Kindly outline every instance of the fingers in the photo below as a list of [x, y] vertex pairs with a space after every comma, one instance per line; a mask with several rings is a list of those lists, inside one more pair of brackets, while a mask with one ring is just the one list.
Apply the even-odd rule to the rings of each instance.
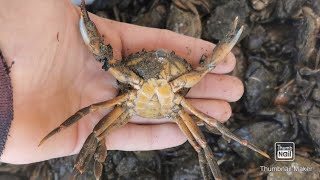
[[225, 60], [220, 62], [217, 66], [212, 72], [218, 74], [222, 74], [232, 72], [235, 67], [236, 63], [236, 59], [233, 53], [229, 53], [225, 59]]
[[[128, 24], [121, 24], [122, 28], [119, 29], [123, 47], [124, 51], [123, 50], [124, 55], [128, 55], [135, 52], [141, 51], [143, 48], [147, 50], [166, 49], [171, 51], [172, 49], [177, 54], [184, 58], [191, 63], [193, 67], [197, 66], [202, 55], [210, 55], [214, 46], [213, 44], [203, 40], [178, 34], [167, 30], [158, 29], [142, 27]], [[230, 53], [223, 63], [218, 65], [216, 69], [212, 71], [215, 73], [227, 73], [233, 70], [235, 63], [235, 59], [234, 55]]]
[[187, 95], [187, 97], [191, 98], [212, 99], [216, 99], [225, 100], [229, 102], [233, 102], [239, 100], [243, 94], [244, 90], [243, 84], [242, 83], [238, 78], [231, 76], [226, 75], [208, 74], [197, 84], [192, 88], [191, 89]]
[[[218, 100], [197, 99], [188, 99], [189, 102], [199, 110], [204, 113], [221, 122], [225, 122], [230, 118], [232, 113], [231, 106], [226, 101]], [[187, 111], [189, 114], [191, 113]]]
[[[100, 18], [92, 14], [90, 14], [91, 19], [96, 23], [97, 27], [102, 35], [104, 35], [105, 41], [107, 43], [111, 43], [114, 48], [114, 53], [117, 58], [120, 50], [114, 47], [122, 47], [121, 54], [124, 56], [137, 52], [141, 51], [143, 49], [149, 50], [164, 49], [171, 51], [175, 51], [178, 55], [186, 59], [190, 63], [194, 66], [198, 65], [200, 59], [203, 54], [210, 55], [215, 45], [209, 42], [199, 39], [178, 34], [167, 30], [143, 27], [135, 25], [113, 21], [111, 20]], [[235, 57], [231, 52], [226, 58], [224, 62], [220, 63], [213, 71], [215, 73], [227, 73], [233, 70], [235, 63]], [[119, 39], [114, 37], [119, 36]]]
[[120, 149], [126, 151], [131, 151], [152, 150], [163, 149], [173, 147], [180, 145], [186, 141], [186, 137], [182, 133], [176, 124], [171, 124], [145, 125], [139, 125], [130, 123], [125, 126], [114, 131], [106, 137], [106, 144], [109, 150], [116, 150]]

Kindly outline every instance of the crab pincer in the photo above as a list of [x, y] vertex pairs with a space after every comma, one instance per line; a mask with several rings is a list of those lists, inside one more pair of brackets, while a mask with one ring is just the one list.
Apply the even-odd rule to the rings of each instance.
[[80, 17], [79, 24], [80, 33], [84, 42], [88, 47], [90, 51], [94, 54], [96, 59], [101, 62], [103, 63], [103, 69], [108, 70], [109, 66], [109, 61], [113, 59], [113, 50], [111, 45], [110, 44], [106, 45], [104, 44], [104, 40], [97, 29], [96, 25], [91, 20], [88, 13], [86, 9], [84, 0], [82, 0], [81, 5], [81, 13]]

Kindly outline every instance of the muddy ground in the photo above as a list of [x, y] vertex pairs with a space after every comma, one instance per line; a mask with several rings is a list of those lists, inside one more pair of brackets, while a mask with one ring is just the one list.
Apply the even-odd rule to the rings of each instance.
[[[227, 1], [217, 0], [210, 1], [208, 6], [202, 5], [197, 6], [199, 17], [194, 13], [180, 9], [169, 0], [111, 0], [105, 1], [97, 0], [94, 4], [88, 7], [91, 12], [115, 20], [152, 27], [165, 28], [191, 36], [198, 37], [216, 43], [222, 39], [235, 17], [239, 16], [240, 23], [245, 26], [245, 31], [241, 38], [241, 42], [232, 50], [238, 59], [236, 69], [231, 73], [243, 80], [245, 87], [245, 93], [241, 100], [232, 104], [233, 114], [231, 118], [226, 124], [232, 131], [241, 137], [250, 141], [271, 155], [271, 160], [266, 159], [234, 142], [229, 143], [219, 136], [210, 133], [203, 129], [210, 145], [217, 159], [225, 179], [320, 179], [320, 71], [319, 67], [320, 57], [319, 41], [320, 13], [320, 0], [231, 0]], [[110, 151], [105, 164], [103, 179], [152, 179], [177, 180], [202, 179], [196, 153], [189, 144], [186, 143], [178, 147], [158, 151], [140, 152], [132, 152]], [[28, 165], [15, 166], [1, 163], [0, 168], [0, 179], [20, 180], [25, 179], [68, 179], [72, 170], [75, 156], [71, 156]], [[275, 162], [274, 157], [274, 143], [279, 141], [286, 142], [294, 142], [296, 146], [295, 160], [291, 162]], [[261, 166], [268, 167], [311, 167], [311, 169], [298, 172], [270, 172], [261, 170]], [[79, 179], [94, 179], [93, 172], [89, 171]]]

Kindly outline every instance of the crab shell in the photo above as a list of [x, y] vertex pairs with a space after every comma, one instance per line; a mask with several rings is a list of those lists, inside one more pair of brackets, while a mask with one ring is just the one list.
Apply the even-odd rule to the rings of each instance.
[[[192, 70], [191, 66], [187, 61], [180, 57], [174, 54], [174, 52], [168, 53], [164, 50], [159, 50], [155, 51], [144, 51], [137, 53], [133, 54], [121, 61], [122, 65], [128, 68], [135, 73], [144, 80], [145, 83], [142, 86], [137, 92], [136, 99], [131, 102], [127, 103], [133, 110], [135, 114], [145, 118], [159, 119], [160, 118], [170, 117], [170, 114], [174, 112], [179, 107], [175, 108], [176, 104], [174, 102], [175, 94], [170, 87], [169, 82], [184, 74], [188, 73]], [[126, 84], [120, 82], [120, 94], [125, 93], [131, 88]], [[183, 96], [188, 92], [189, 88], [184, 88], [176, 92]]]

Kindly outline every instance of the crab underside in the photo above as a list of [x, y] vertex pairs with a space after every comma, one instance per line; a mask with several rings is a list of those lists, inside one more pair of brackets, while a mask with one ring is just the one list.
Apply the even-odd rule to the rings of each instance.
[[117, 97], [106, 101], [97, 103], [81, 109], [42, 139], [41, 144], [49, 138], [69, 126], [75, 123], [89, 113], [108, 108], [115, 107], [112, 111], [100, 120], [86, 140], [77, 158], [74, 170], [75, 177], [84, 172], [91, 159], [94, 159], [94, 174], [98, 180], [101, 176], [104, 162], [107, 155], [107, 148], [105, 142], [105, 137], [113, 130], [127, 124], [131, 117], [135, 115], [151, 119], [168, 118], [177, 123], [181, 130], [186, 136], [188, 140], [198, 154], [199, 162], [204, 179], [210, 179], [212, 173], [215, 179], [222, 179], [221, 173], [211, 150], [207, 143], [205, 138], [198, 126], [196, 120], [185, 111], [190, 111], [197, 119], [209, 129], [222, 135], [227, 139], [232, 139], [268, 158], [268, 155], [245, 140], [240, 139], [236, 136], [218, 121], [196, 109], [183, 97], [188, 90], [197, 83], [222, 60], [226, 57], [238, 40], [243, 30], [243, 26], [236, 32], [237, 24], [237, 17], [234, 23], [232, 29], [227, 35], [214, 49], [211, 57], [202, 60], [198, 67], [192, 69], [190, 65], [182, 58], [174, 54], [174, 52], [169, 53], [163, 50], [151, 51], [144, 51], [131, 55], [119, 62], [114, 61], [112, 53], [112, 47], [109, 45], [105, 45], [94, 24], [90, 19], [82, 1], [81, 7], [80, 30], [84, 40], [90, 50], [95, 56], [97, 60], [104, 63], [103, 68], [111, 73], [119, 82], [122, 89]]

